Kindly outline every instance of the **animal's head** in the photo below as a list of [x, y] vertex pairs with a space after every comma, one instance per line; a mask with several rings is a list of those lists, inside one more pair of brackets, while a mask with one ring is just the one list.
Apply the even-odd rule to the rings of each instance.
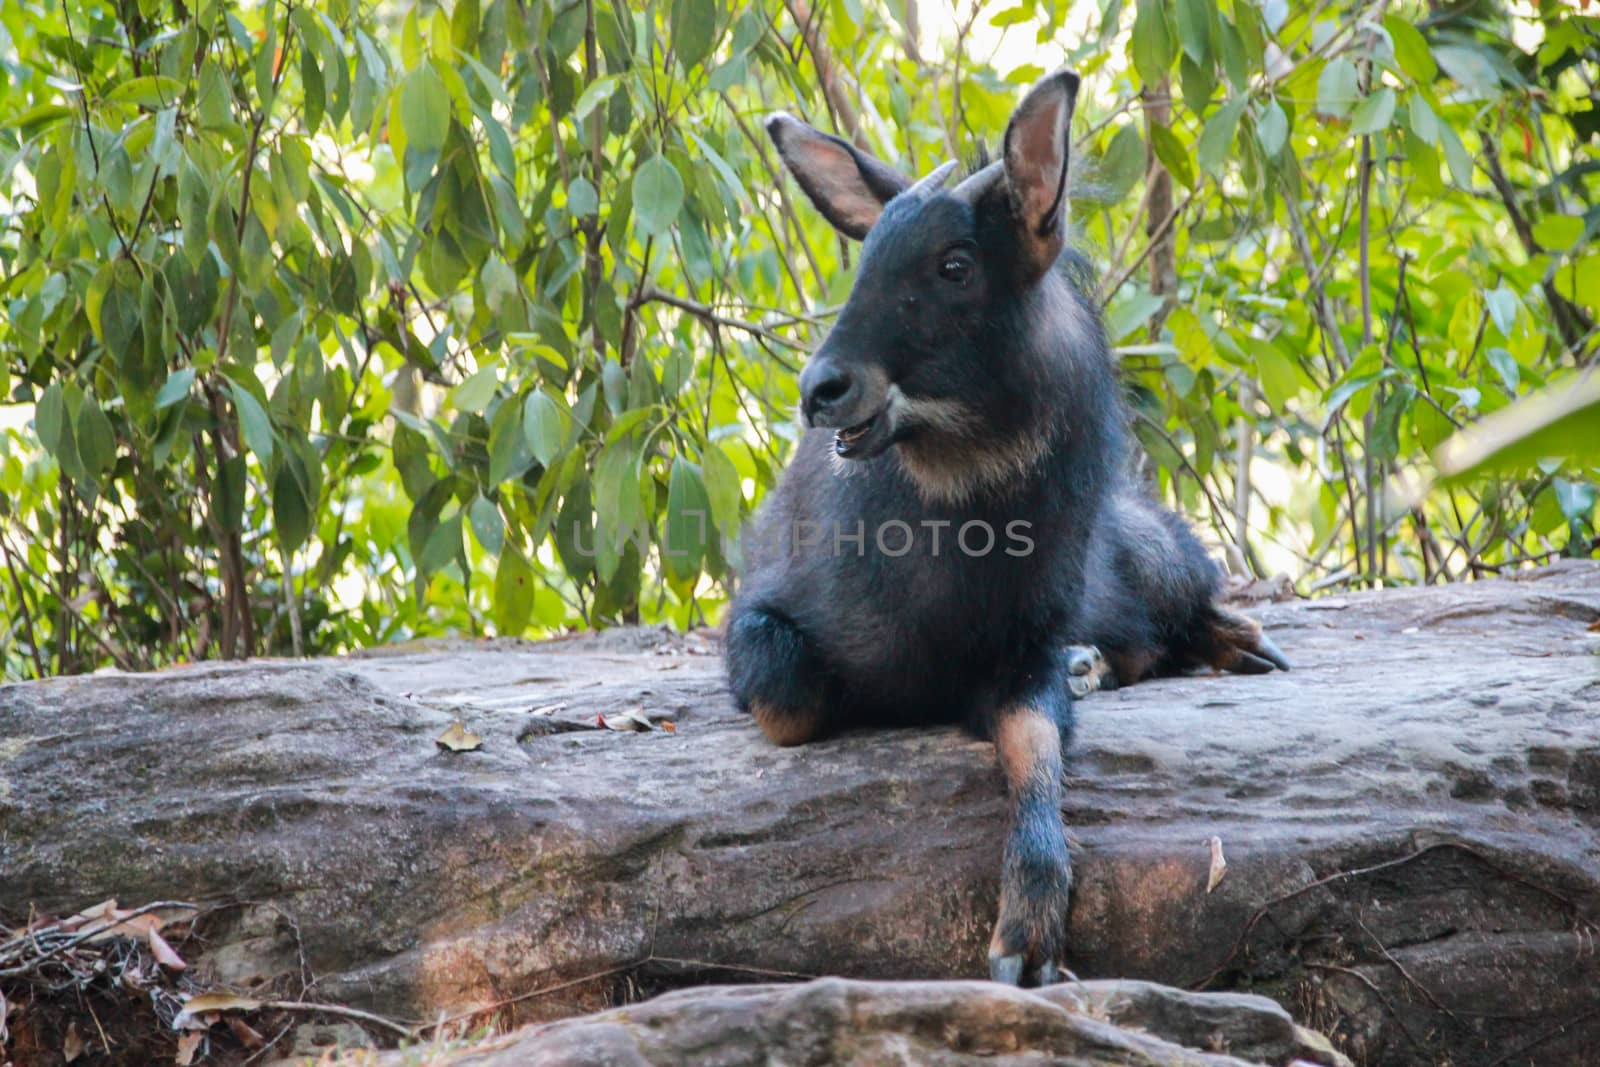
[[933, 495], [956, 499], [1024, 463], [1032, 442], [995, 438], [999, 429], [1018, 425], [1014, 415], [1037, 407], [1042, 383], [1017, 355], [1040, 319], [1056, 318], [1056, 330], [1071, 330], [1082, 310], [1061, 299], [1065, 289], [1047, 280], [1065, 245], [1069, 128], [1079, 81], [1074, 73], [1064, 70], [1044, 79], [1027, 94], [1008, 123], [1001, 158], [947, 190], [954, 162], [914, 182], [885, 164], [783, 113], [770, 118], [766, 125], [785, 163], [815, 206], [840, 233], [864, 242], [854, 287], [831, 333], [810, 359], [801, 376], [802, 414], [809, 425], [836, 429], [835, 452], [846, 459], [867, 459], [898, 443], [914, 477], [921, 470]]

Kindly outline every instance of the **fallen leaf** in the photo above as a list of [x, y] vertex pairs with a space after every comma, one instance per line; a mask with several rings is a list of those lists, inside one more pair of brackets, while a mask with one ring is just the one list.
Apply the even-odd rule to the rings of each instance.
[[148, 943], [157, 962], [168, 969], [181, 971], [187, 969], [187, 965], [155, 928], [151, 928], [147, 932]]
[[559, 711], [563, 710], [568, 706], [564, 701], [535, 708], [530, 713], [531, 715], [542, 716], [549, 716], [554, 714]]
[[[134, 915], [128, 912], [119, 912], [117, 918], [121, 919], [107, 928], [97, 931], [88, 939], [90, 943], [99, 943], [117, 937], [129, 937], [139, 939], [145, 939], [164, 925], [164, 921], [157, 915], [153, 913]], [[129, 918], [120, 918], [126, 914]]]
[[1597, 619], [1588, 626], [1588, 631], [1600, 633], [1600, 619]]
[[666, 720], [661, 723], [662, 728], [666, 733], [675, 734], [677, 728], [675, 722], [671, 720]]
[[1214, 835], [1209, 839], [1210, 863], [1206, 893], [1211, 893], [1221, 882], [1227, 871], [1227, 866], [1220, 837]]
[[77, 1028], [76, 1022], [70, 1022], [63, 1042], [62, 1053], [65, 1062], [71, 1063], [84, 1053], [86, 1045]]
[[482, 744], [482, 739], [479, 735], [469, 732], [460, 721], [456, 721], [442, 734], [436, 740], [436, 744], [442, 748], [457, 752], [478, 750]]
[[658, 671], [666, 671], [679, 669], [684, 665], [680, 662], [658, 664], [654, 669]]
[[609, 729], [624, 732], [641, 732], [650, 731], [654, 729], [652, 724], [641, 708], [630, 708], [616, 714], [612, 718], [608, 719], [601, 715], [596, 716], [599, 724]]
[[262, 1048], [265, 1044], [265, 1038], [241, 1018], [237, 1016], [231, 1015], [226, 1018], [226, 1022], [236, 1038], [247, 1048], [253, 1050]]
[[174, 1029], [203, 1029], [206, 1027], [190, 1025], [202, 1014], [257, 1010], [262, 1006], [259, 1000], [228, 993], [202, 993], [187, 1000], [173, 1021]]
[[183, 1034], [179, 1037], [175, 1061], [180, 1067], [188, 1067], [193, 1063], [200, 1046], [206, 1035], [202, 1032], [190, 1032]]
[[73, 931], [89, 924], [118, 918], [127, 913], [119, 913], [116, 899], [110, 898], [61, 921], [58, 925], [62, 931]]

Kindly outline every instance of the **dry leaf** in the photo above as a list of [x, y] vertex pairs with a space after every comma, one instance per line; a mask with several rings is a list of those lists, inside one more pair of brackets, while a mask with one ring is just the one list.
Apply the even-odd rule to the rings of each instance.
[[1214, 835], [1209, 839], [1210, 863], [1206, 893], [1211, 893], [1220, 883], [1226, 874], [1227, 866], [1220, 837]]
[[265, 1038], [241, 1018], [235, 1015], [231, 1015], [226, 1018], [226, 1022], [236, 1038], [247, 1048], [253, 1050], [262, 1048], [265, 1043]]
[[180, 1067], [189, 1067], [193, 1062], [201, 1044], [205, 1037], [204, 1032], [190, 1032], [183, 1034], [179, 1037], [175, 1061]]
[[666, 720], [661, 723], [662, 728], [666, 733], [675, 734], [677, 728], [675, 722], [671, 720]]
[[559, 711], [563, 710], [568, 706], [564, 701], [535, 708], [528, 714], [539, 716], [549, 716], [554, 714]]
[[168, 969], [181, 971], [187, 969], [187, 965], [155, 928], [151, 928], [147, 932], [148, 943], [157, 962]]
[[597, 720], [600, 725], [612, 730], [626, 732], [639, 732], [652, 731], [654, 727], [641, 708], [636, 707], [619, 712], [608, 719], [602, 715], [597, 715]]
[[457, 752], [478, 750], [482, 744], [482, 738], [466, 729], [461, 721], [456, 721], [442, 734], [436, 740], [436, 744], [443, 748]]
[[1600, 633], [1600, 619], [1597, 619], [1588, 626], [1588, 631]]
[[262, 1007], [259, 1000], [228, 993], [203, 993], [195, 996], [186, 1001], [173, 1022], [174, 1028], [182, 1030], [195, 1029], [204, 1030], [209, 1024], [198, 1019], [202, 1014], [241, 1011], [254, 1011]]
[[62, 1053], [65, 1062], [71, 1063], [84, 1053], [86, 1045], [77, 1028], [76, 1022], [70, 1022], [63, 1042]]
[[111, 898], [59, 922], [59, 928], [64, 931], [73, 931], [90, 924], [119, 918], [123, 913], [119, 913], [116, 900]]

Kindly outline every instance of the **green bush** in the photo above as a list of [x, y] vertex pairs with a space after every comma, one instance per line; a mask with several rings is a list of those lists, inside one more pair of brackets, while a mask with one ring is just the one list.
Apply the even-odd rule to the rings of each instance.
[[724, 0], [457, 0], [447, 3], [12, 0], [0, 7], [0, 300], [0, 389], [9, 400], [0, 477], [0, 587], [7, 677], [257, 654], [322, 653], [437, 632], [524, 634], [625, 620], [714, 621], [727, 595], [733, 533], [777, 476], [794, 436], [795, 372], [848, 291], [852, 256], [781, 176], [760, 119], [781, 106], [920, 172], [997, 136], [1021, 88], [1057, 64], [1082, 72], [1073, 218], [1099, 268], [1151, 482], [1210, 529], [1242, 571], [1289, 570], [1302, 586], [1458, 580], [1533, 559], [1594, 554], [1597, 404], [1578, 405], [1567, 455], [1419, 489], [1423, 460], [1455, 431], [1544, 387], [1569, 388], [1597, 357], [1600, 20], [1553, 0], [1524, 15], [1490, 2], [1305, 5], [1167, 0], [1072, 5], [845, 0], [728, 6]]

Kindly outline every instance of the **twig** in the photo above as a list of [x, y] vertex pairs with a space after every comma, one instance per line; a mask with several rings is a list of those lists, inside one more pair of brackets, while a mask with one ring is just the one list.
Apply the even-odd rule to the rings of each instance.
[[805, 352], [810, 351], [810, 346], [802, 342], [776, 334], [761, 325], [720, 315], [713, 307], [646, 285], [629, 303], [630, 309], [652, 302], [664, 303], [689, 313], [709, 323], [728, 328], [740, 330], [777, 345]]
[[1576, 910], [1571, 901], [1552, 891], [1504, 869], [1471, 845], [1456, 841], [1440, 841], [1425, 846], [1403, 856], [1364, 867], [1336, 872], [1278, 896], [1262, 905], [1251, 915], [1226, 957], [1206, 976], [1190, 985], [1191, 989], [1202, 990], [1219, 978], [1240, 952], [1254, 930], [1273, 908], [1319, 888], [1356, 878], [1404, 866], [1434, 852], [1450, 849], [1472, 856], [1504, 877], [1560, 902], [1569, 909]]
[[1410, 1044], [1421, 1051], [1427, 1049], [1411, 1031], [1392, 1002], [1382, 989], [1366, 975], [1352, 968], [1335, 964], [1307, 961], [1304, 966], [1311, 969], [1328, 971], [1346, 975], [1355, 979], [1364, 985], [1375, 997], [1386, 1011], [1394, 1020]]
[[[82, 930], [27, 962], [0, 971], [0, 977], [14, 977], [34, 971], [51, 959], [135, 917], [157, 910], [180, 910], [199, 911], [199, 905], [180, 901], [160, 901], [150, 903]], [[28, 932], [0, 946], [0, 953], [5, 953], [20, 945], [35, 944], [41, 936], [54, 932], [62, 933], [60, 922], [41, 929]]]
[[271, 1001], [258, 1001], [260, 1009], [326, 1014], [349, 1018], [375, 1025], [407, 1038], [418, 1036], [423, 1026], [407, 1026], [384, 1017], [358, 1009], [337, 1005], [298, 1001]]

